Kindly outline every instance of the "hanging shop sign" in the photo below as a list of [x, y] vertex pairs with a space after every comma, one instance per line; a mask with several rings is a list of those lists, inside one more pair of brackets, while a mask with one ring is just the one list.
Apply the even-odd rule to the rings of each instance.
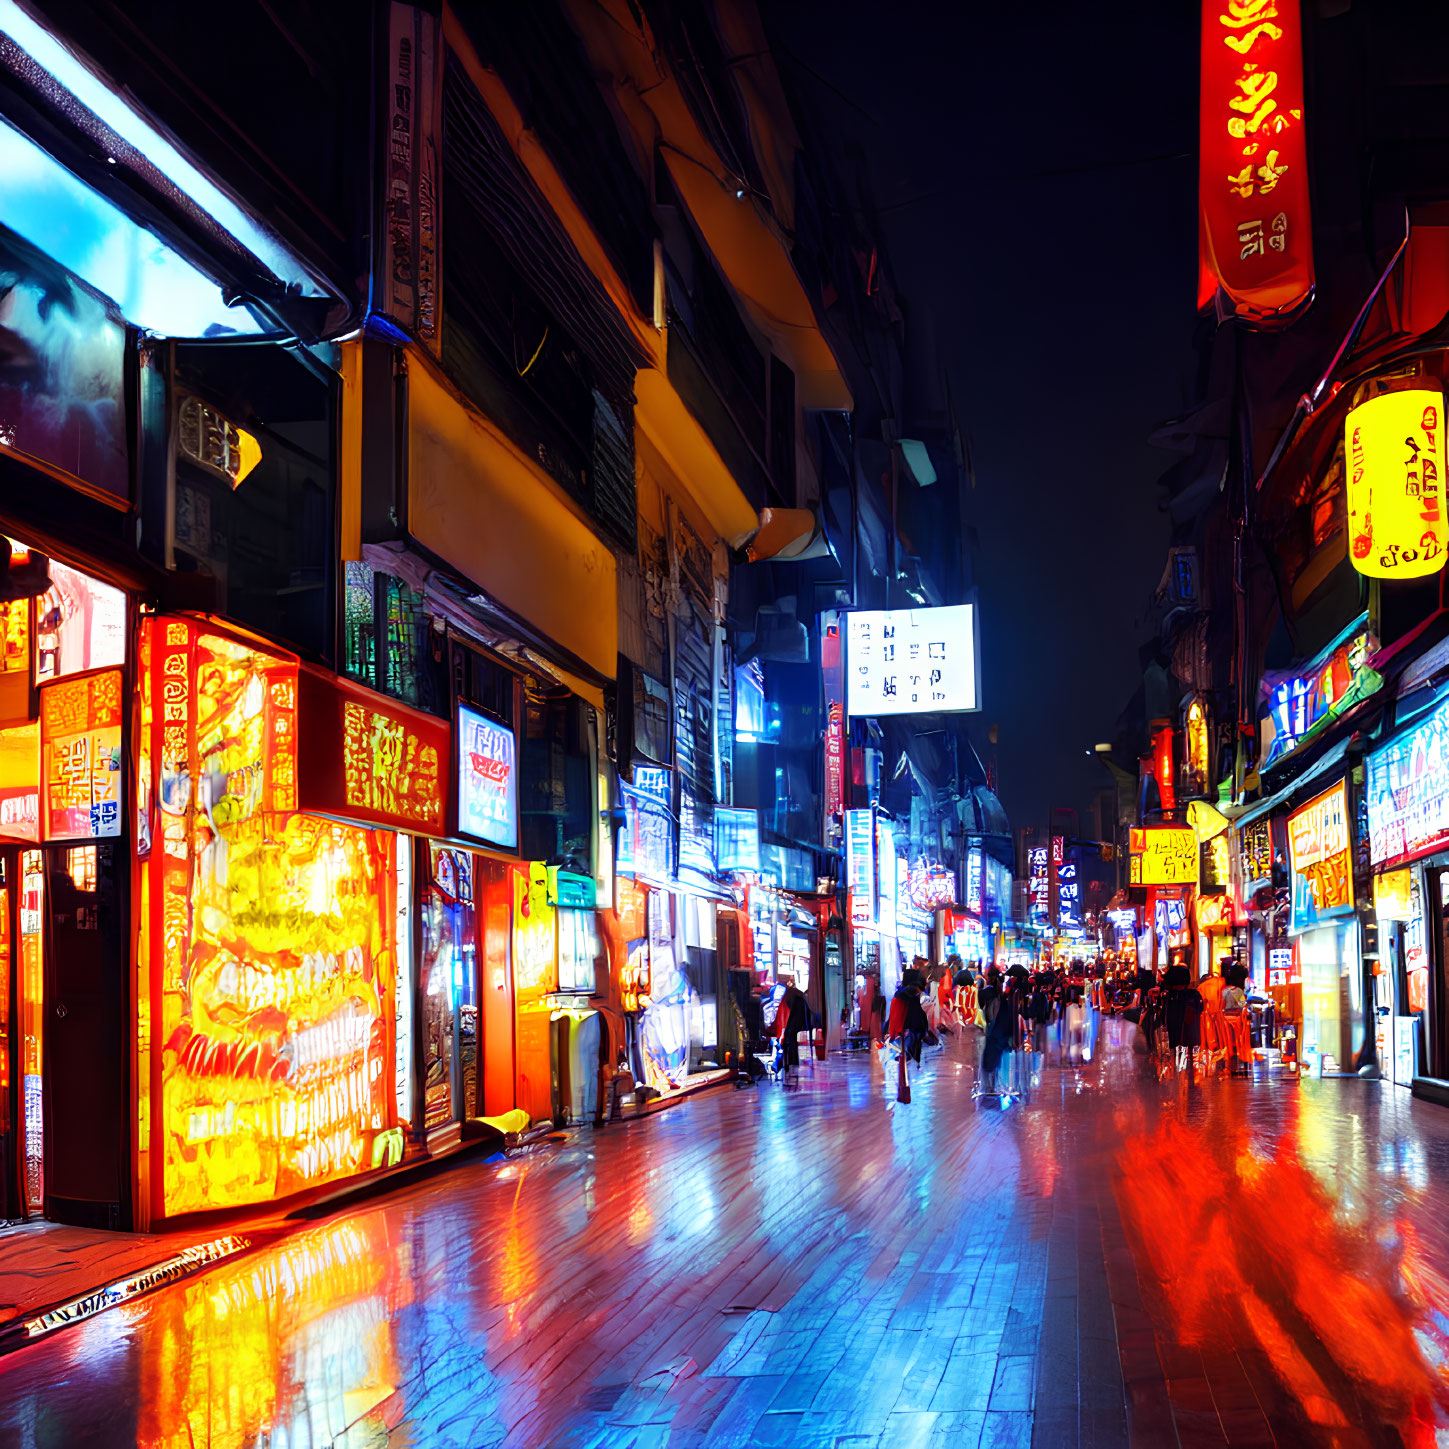
[[1345, 780], [1340, 782], [1288, 817], [1292, 886], [1291, 931], [1296, 935], [1329, 920], [1354, 912], [1351, 827]]
[[1253, 891], [1264, 885], [1271, 883], [1273, 860], [1272, 834], [1270, 821], [1265, 818], [1250, 823], [1239, 832], [1239, 849], [1245, 891]]
[[402, 1135], [396, 1118], [394, 1009], [397, 939], [395, 835], [302, 813], [297, 809], [297, 662], [187, 619], [153, 618], [144, 623], [152, 713], [146, 749], [153, 760], [159, 841], [148, 860], [158, 1091], [153, 1097], [151, 1149], [160, 1163], [158, 1215], [255, 1204], [401, 1159]]
[[1208, 303], [1214, 288], [1221, 288], [1239, 319], [1259, 327], [1285, 325], [1312, 296], [1314, 285], [1310, 205], [1304, 123], [1303, 45], [1298, 0], [1206, 0], [1201, 9], [1200, 164], [1200, 266], [1204, 283], [1198, 305]]
[[983, 853], [979, 845], [970, 849], [967, 856], [965, 902], [966, 909], [980, 915], [983, 909], [984, 878]]
[[1185, 724], [1186, 763], [1190, 794], [1203, 794], [1207, 792], [1210, 769], [1210, 747], [1208, 721], [1203, 703], [1195, 699], [1189, 704]]
[[438, 78], [441, 22], [420, 7], [393, 0], [389, 8], [386, 162], [381, 202], [383, 214], [378, 231], [382, 311], [435, 351], [439, 348], [439, 248], [437, 243], [438, 143], [440, 128]]
[[661, 885], [668, 885], [674, 874], [674, 840], [673, 823], [665, 803], [630, 786], [621, 786], [620, 792], [624, 822], [618, 833], [616, 868], [618, 874]]
[[912, 610], [862, 611], [847, 613], [847, 709], [852, 718], [914, 713], [975, 711], [978, 707], [979, 655], [974, 604]]
[[870, 924], [875, 918], [876, 872], [873, 810], [847, 810], [844, 815], [847, 884], [850, 896], [852, 920], [855, 924]]
[[445, 775], [452, 739], [447, 723], [335, 677], [304, 666], [299, 675], [299, 804], [301, 809], [404, 830], [440, 835], [445, 831]]
[[1350, 410], [1345, 423], [1345, 456], [1348, 467], [1347, 499], [1351, 563], [1361, 575], [1387, 579], [1409, 579], [1435, 574], [1444, 568], [1449, 537], [1445, 514], [1444, 398], [1441, 391], [1420, 388], [1381, 394]]
[[1153, 748], [1153, 772], [1158, 787], [1160, 808], [1169, 814], [1176, 810], [1174, 746], [1173, 730], [1164, 726], [1154, 737]]
[[1261, 725], [1260, 756], [1264, 769], [1274, 765], [1291, 751], [1324, 732], [1335, 718], [1382, 687], [1382, 678], [1367, 663], [1379, 646], [1374, 636], [1360, 623], [1304, 672], [1265, 676], [1263, 684], [1267, 707]]
[[457, 713], [457, 761], [458, 779], [457, 812], [459, 833], [504, 850], [518, 849], [518, 793], [516, 749], [513, 731], [488, 718], [467, 704], [459, 703]]
[[825, 814], [827, 829], [839, 818], [844, 808], [844, 704], [833, 701], [828, 709], [825, 739]]
[[1075, 848], [1064, 849], [1056, 867], [1056, 889], [1057, 907], [1055, 924], [1060, 929], [1070, 931], [1080, 930], [1082, 926], [1082, 902], [1079, 854]]
[[1029, 854], [1030, 875], [1029, 886], [1030, 916], [1034, 923], [1045, 923], [1048, 915], [1049, 901], [1049, 854], [1047, 846], [1031, 847]]
[[1135, 886], [1152, 886], [1197, 885], [1199, 872], [1199, 844], [1195, 830], [1187, 827], [1148, 827], [1130, 830], [1130, 883]]
[[1449, 698], [1381, 749], [1365, 757], [1365, 773], [1371, 861], [1376, 868], [1404, 863], [1449, 846]]
[[723, 873], [733, 871], [760, 871], [760, 846], [759, 817], [757, 810], [715, 807], [716, 853], [719, 871]]
[[118, 836], [121, 831], [122, 727], [122, 673], [117, 669], [48, 683], [40, 689], [40, 714], [42, 837], [48, 840], [86, 840]]

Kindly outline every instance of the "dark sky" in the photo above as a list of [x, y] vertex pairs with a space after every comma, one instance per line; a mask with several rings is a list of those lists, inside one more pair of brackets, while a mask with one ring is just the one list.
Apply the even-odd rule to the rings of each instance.
[[1149, 600], [1164, 567], [1168, 530], [1155, 482], [1175, 458], [1147, 444], [1148, 433], [1188, 403], [1196, 274], [1197, 6], [1185, 3], [961, 5], [929, 0], [763, 0], [784, 81], [864, 153], [896, 280], [912, 319], [930, 313], [961, 423], [971, 436], [978, 485], [969, 506], [979, 529], [984, 701], [978, 748], [991, 722], [999, 724], [999, 786], [1014, 825], [1043, 821], [1051, 804], [1085, 807], [1108, 776], [1086, 753], [1095, 741], [1112, 739], [1116, 717], [1137, 685]]

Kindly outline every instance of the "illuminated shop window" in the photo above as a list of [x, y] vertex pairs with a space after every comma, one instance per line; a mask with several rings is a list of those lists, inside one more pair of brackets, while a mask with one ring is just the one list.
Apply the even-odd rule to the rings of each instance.
[[376, 663], [376, 618], [375, 574], [369, 566], [359, 561], [348, 561], [345, 566], [344, 599], [344, 671], [350, 675], [369, 683], [374, 682]]

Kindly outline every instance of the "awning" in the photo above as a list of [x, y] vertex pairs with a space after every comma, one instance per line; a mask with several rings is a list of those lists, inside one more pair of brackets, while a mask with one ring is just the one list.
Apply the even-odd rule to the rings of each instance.
[[1329, 750], [1312, 766], [1274, 794], [1256, 802], [1234, 817], [1233, 824], [1240, 829], [1267, 815], [1297, 794], [1311, 782], [1330, 772], [1344, 761], [1350, 741], [1351, 736], [1340, 741]]

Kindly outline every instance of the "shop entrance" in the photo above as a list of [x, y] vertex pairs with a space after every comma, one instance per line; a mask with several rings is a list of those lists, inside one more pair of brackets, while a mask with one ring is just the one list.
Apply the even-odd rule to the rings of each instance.
[[0, 1151], [0, 1205], [7, 1215], [50, 1218], [79, 1225], [118, 1228], [129, 1220], [126, 1161], [123, 1023], [124, 942], [115, 871], [117, 849], [108, 843], [91, 845], [0, 849]]
[[422, 1057], [424, 1131], [430, 1135], [478, 1113], [479, 1050], [473, 856], [468, 852], [428, 843], [428, 870], [421, 882], [420, 910], [422, 931], [420, 1038]]

